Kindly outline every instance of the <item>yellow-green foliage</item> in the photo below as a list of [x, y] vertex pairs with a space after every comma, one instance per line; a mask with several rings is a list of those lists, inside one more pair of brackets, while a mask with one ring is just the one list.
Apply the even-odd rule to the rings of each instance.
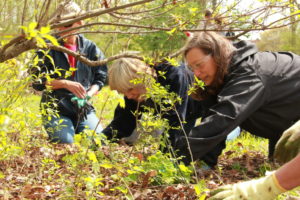
[[0, 64], [0, 114], [0, 159], [5, 159], [22, 154], [27, 145], [39, 145], [32, 143], [41, 131], [40, 132], [41, 126], [38, 108], [38, 97], [34, 95], [29, 91], [30, 79], [26, 74], [27, 65], [26, 61], [30, 61], [24, 57], [25, 63], [20, 62], [16, 59], [12, 59], [4, 63]]

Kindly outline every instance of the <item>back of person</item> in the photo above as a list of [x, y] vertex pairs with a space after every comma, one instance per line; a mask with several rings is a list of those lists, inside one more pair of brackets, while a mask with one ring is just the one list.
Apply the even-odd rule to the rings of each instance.
[[[300, 56], [287, 52], [258, 52], [244, 62], [238, 67], [248, 68], [251, 70], [255, 70], [263, 85], [260, 102], [259, 102], [262, 106], [256, 110], [253, 111], [249, 118], [242, 123], [242, 127], [252, 133], [259, 136], [263, 135], [272, 137], [275, 133], [279, 138], [282, 133], [285, 130], [297, 121], [300, 117]], [[255, 87], [253, 84], [251, 87]]]

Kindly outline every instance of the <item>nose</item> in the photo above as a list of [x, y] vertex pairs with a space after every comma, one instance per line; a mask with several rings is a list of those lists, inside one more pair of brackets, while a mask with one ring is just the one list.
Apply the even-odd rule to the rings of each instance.
[[194, 75], [198, 78], [201, 79], [201, 74], [202, 74], [199, 69], [194, 69], [196, 70], [193, 70]]
[[124, 94], [128, 99], [134, 99], [134, 95], [128, 92]]

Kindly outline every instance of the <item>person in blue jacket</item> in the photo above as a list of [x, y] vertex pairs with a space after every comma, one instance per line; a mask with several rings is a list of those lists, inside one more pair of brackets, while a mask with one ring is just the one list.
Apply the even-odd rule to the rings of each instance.
[[[42, 114], [42, 118], [43, 124], [49, 136], [50, 142], [61, 143], [74, 143], [74, 134], [82, 132], [86, 127], [99, 133], [103, 130], [96, 115], [93, 107], [86, 101], [98, 92], [104, 85], [107, 75], [107, 69], [106, 65], [101, 66], [91, 67], [79, 61], [74, 57], [59, 51], [52, 50], [48, 51], [41, 50], [36, 53], [39, 59], [39, 70], [35, 69], [31, 71], [41, 80], [35, 81], [32, 85], [35, 90], [43, 91], [41, 100]], [[87, 59], [94, 61], [104, 59], [104, 55], [96, 45], [91, 41], [87, 39], [82, 35], [70, 35], [60, 41], [60, 45], [86, 56]], [[71, 1], [65, 5], [61, 11], [60, 17], [64, 17], [73, 16], [81, 13], [81, 8], [75, 3]], [[76, 27], [82, 25], [82, 20], [66, 26], [58, 28], [60, 30]], [[49, 107], [56, 111], [58, 115], [52, 114], [47, 107]], [[60, 36], [69, 34], [74, 32], [70, 31], [62, 34]], [[47, 86], [51, 89], [46, 90]], [[46, 79], [47, 76], [52, 79]]]
[[[156, 107], [155, 102], [150, 99], [145, 99], [146, 90], [148, 79], [149, 78], [154, 80], [162, 86], [166, 88], [168, 92], [172, 92], [179, 96], [182, 101], [176, 103], [176, 110], [172, 108], [163, 113], [163, 118], [167, 119], [170, 127], [174, 127], [169, 130], [169, 138], [172, 145], [175, 142], [177, 135], [182, 134], [180, 126], [180, 121], [186, 127], [193, 126], [193, 122], [184, 123], [186, 120], [188, 101], [189, 103], [188, 91], [189, 85], [193, 79], [193, 75], [184, 65], [178, 66], [173, 66], [167, 62], [163, 62], [153, 66], [147, 66], [144, 62], [137, 59], [129, 58], [120, 58], [122, 59], [115, 60], [108, 70], [109, 78], [109, 85], [112, 90], [117, 90], [119, 93], [124, 94], [125, 107], [123, 108], [119, 104], [115, 110], [113, 121], [102, 131], [108, 139], [117, 138], [115, 139], [127, 138], [124, 140], [130, 143], [134, 143], [137, 138], [136, 128], [137, 120], [137, 116], [134, 114], [136, 110], [140, 110], [143, 112], [144, 105], [152, 107]], [[142, 83], [136, 84], [132, 81], [138, 79], [146, 79]]]
[[254, 135], [269, 139], [269, 158], [273, 157], [275, 145], [284, 131], [291, 127], [294, 123], [300, 119], [300, 56], [289, 52], [259, 52], [252, 42], [242, 41], [232, 43], [222, 36], [213, 32], [201, 32], [193, 35], [187, 42], [184, 52], [184, 56], [187, 64], [196, 77], [202, 80], [207, 85], [203, 88], [199, 87], [193, 95], [193, 97], [199, 100], [207, 100], [211, 102], [199, 126], [194, 127], [188, 136], [188, 145], [185, 138], [178, 139], [175, 147], [179, 149], [181, 154], [186, 157], [187, 161], [191, 159], [189, 148], [190, 147], [194, 159], [200, 159], [208, 153], [217, 148], [224, 147], [226, 137], [234, 128], [238, 126]]

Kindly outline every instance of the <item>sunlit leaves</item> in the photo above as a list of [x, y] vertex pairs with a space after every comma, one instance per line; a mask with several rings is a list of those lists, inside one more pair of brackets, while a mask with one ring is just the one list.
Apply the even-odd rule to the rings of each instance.
[[104, 163], [100, 164], [100, 166], [106, 169], [110, 169], [114, 167], [113, 166], [111, 163], [107, 162], [102, 162]]
[[178, 29], [176, 28], [175, 28], [171, 29], [171, 30], [166, 32], [167, 34], [172, 35], [174, 34], [172, 33], [176, 33], [174, 32]]
[[188, 93], [188, 95], [192, 95], [191, 94], [196, 92], [198, 88], [205, 89], [205, 84], [202, 80], [198, 79], [195, 75], [194, 77], [194, 81], [193, 85], [189, 88]]
[[205, 180], [202, 180], [200, 181], [196, 184], [194, 186], [195, 191], [198, 197], [198, 200], [205, 200], [207, 196], [206, 193], [207, 192], [209, 191], [206, 188], [206, 184]]
[[125, 108], [125, 102], [124, 98], [120, 98], [119, 99], [118, 98], [119, 104], [121, 108]]
[[197, 15], [198, 13], [196, 12], [200, 9], [196, 7], [191, 7], [190, 9], [189, 7], [189, 11], [193, 17]]
[[94, 163], [97, 163], [98, 161], [96, 156], [94, 152], [90, 151], [89, 151], [87, 155], [89, 160], [90, 160]]
[[165, 57], [164, 59], [169, 62], [172, 66], [176, 67], [180, 65], [179, 64], [177, 60], [175, 58]]
[[37, 25], [37, 22], [31, 22], [27, 27], [25, 26], [21, 26], [25, 34], [27, 39], [30, 40], [34, 38], [37, 42], [37, 45], [42, 48], [47, 46], [45, 39], [49, 40], [52, 44], [57, 45], [59, 45], [55, 37], [53, 37], [50, 33], [51, 30], [49, 25], [45, 27], [41, 27], [40, 31], [36, 29]]
[[153, 58], [149, 57], [145, 57], [147, 56], [143, 57], [143, 61], [148, 65], [154, 65], [153, 60]]

